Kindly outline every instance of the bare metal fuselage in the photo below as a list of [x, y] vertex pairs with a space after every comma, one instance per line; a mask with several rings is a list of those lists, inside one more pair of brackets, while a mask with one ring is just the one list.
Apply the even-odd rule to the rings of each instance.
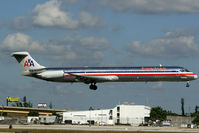
[[[181, 67], [164, 66], [160, 67], [154, 66], [148, 66], [144, 67], [94, 67], [88, 68], [90, 67], [74, 68], [46, 68], [41, 70], [40, 69], [41, 73], [34, 75], [34, 77], [49, 81], [60, 82], [80, 82], [85, 81], [85, 83], [90, 83], [95, 82], [93, 83], [108, 82], [144, 82], [165, 81], [190, 81], [196, 79], [197, 79], [197, 75]], [[92, 80], [90, 80], [86, 81], [87, 78]], [[77, 78], [78, 75], [81, 78]]]

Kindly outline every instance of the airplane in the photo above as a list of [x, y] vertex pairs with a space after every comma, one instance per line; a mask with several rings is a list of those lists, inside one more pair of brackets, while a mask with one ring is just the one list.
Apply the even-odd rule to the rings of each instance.
[[186, 87], [189, 87], [190, 85], [189, 81], [194, 80], [198, 78], [197, 74], [194, 73], [182, 67], [174, 66], [146, 66], [124, 67], [78, 67], [56, 68], [51, 68], [43, 66], [39, 64], [32, 58], [28, 52], [24, 51], [25, 52], [15, 52], [10, 55], [16, 58], [16, 59], [21, 65], [24, 69], [24, 70], [21, 75], [33, 77], [44, 80], [48, 81], [59, 82], [82, 82], [86, 84], [90, 84], [90, 89], [92, 90], [96, 90], [97, 88], [97, 83], [110, 82], [154, 82], [165, 81], [172, 82], [185, 81], [187, 82]]

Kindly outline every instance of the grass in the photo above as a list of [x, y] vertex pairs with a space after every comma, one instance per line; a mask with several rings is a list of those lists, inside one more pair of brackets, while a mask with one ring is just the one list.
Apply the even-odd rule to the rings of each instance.
[[4, 132], [9, 133], [177, 133], [175, 132], [164, 132], [156, 131], [158, 132], [154, 131], [92, 131], [88, 130], [90, 131], [82, 130], [67, 130], [59, 129], [61, 130], [53, 129], [0, 129], [0, 133], [6, 133]]

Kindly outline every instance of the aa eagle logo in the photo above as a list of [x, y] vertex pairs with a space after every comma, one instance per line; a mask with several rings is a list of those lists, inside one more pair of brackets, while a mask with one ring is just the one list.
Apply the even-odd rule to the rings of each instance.
[[25, 61], [24, 66], [25, 67], [29, 67], [33, 66], [34, 68], [34, 62], [30, 59], [29, 59]]

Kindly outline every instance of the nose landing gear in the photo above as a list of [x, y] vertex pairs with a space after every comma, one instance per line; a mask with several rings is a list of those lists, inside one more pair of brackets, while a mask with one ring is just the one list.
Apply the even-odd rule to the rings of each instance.
[[92, 84], [88, 87], [92, 90], [97, 90], [97, 88], [96, 83], [90, 83]]
[[189, 80], [188, 82], [187, 80], [186, 87], [190, 87], [190, 85]]

